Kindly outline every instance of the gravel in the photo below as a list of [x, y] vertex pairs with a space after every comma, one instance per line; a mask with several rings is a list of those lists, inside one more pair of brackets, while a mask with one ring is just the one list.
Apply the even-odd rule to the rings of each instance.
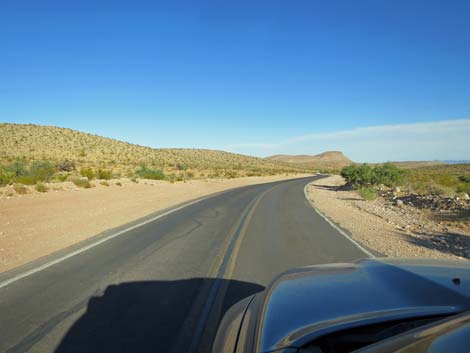
[[399, 198], [400, 190], [394, 190], [396, 200], [380, 197], [372, 201], [363, 200], [355, 191], [345, 190], [343, 177], [338, 176], [332, 176], [311, 183], [308, 188], [309, 196], [315, 204], [318, 209], [341, 226], [351, 232], [353, 238], [366, 246], [387, 256], [398, 257], [418, 257], [431, 258], [470, 259], [470, 227], [467, 221], [453, 217], [453, 214], [440, 210], [416, 208], [411, 200]]

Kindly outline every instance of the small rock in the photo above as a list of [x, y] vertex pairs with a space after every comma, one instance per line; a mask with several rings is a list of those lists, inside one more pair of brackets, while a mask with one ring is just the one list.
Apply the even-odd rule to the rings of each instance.
[[399, 199], [396, 199], [395, 202], [396, 206], [402, 206], [403, 205], [403, 201]]
[[463, 199], [468, 200], [470, 199], [470, 196], [466, 193], [463, 194]]
[[399, 187], [397, 185], [394, 189], [394, 193], [395, 192], [397, 193], [401, 191]]

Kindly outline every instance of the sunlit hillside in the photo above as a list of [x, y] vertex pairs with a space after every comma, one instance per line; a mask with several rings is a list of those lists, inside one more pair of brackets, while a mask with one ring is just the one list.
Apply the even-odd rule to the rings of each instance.
[[199, 177], [232, 177], [258, 175], [268, 175], [292, 172], [299, 172], [308, 171], [305, 167], [253, 157], [220, 151], [201, 149], [158, 149], [142, 146], [65, 128], [27, 124], [19, 124], [1, 123], [0, 128], [0, 163], [5, 165], [19, 158], [23, 158], [28, 163], [35, 161], [42, 160], [59, 163], [67, 160], [72, 161], [77, 169], [85, 167], [100, 168], [105, 168], [124, 175], [132, 175], [139, 166], [161, 169], [167, 174], [183, 175], [188, 178]]

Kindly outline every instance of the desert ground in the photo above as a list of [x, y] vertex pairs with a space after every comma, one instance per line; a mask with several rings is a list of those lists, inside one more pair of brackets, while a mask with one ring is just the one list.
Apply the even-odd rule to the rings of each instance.
[[335, 175], [311, 183], [308, 188], [308, 194], [317, 209], [340, 226], [350, 232], [354, 240], [386, 256], [399, 257], [414, 257], [464, 259], [470, 259], [470, 227], [465, 222], [450, 222], [432, 218], [428, 212], [416, 208], [405, 204], [399, 207], [381, 198], [370, 201], [364, 200], [354, 191], [343, 188], [344, 180], [341, 176]]

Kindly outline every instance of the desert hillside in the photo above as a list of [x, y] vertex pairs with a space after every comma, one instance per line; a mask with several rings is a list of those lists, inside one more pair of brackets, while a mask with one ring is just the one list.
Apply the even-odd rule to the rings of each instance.
[[139, 166], [144, 165], [150, 168], [156, 168], [168, 174], [182, 175], [189, 179], [200, 176], [205, 177], [231, 177], [261, 175], [270, 175], [291, 172], [304, 172], [306, 168], [276, 161], [219, 151], [200, 149], [158, 149], [142, 146], [65, 128], [27, 124], [19, 124], [1, 123], [0, 128], [0, 165], [5, 165], [19, 158], [23, 159], [28, 163], [39, 160], [59, 163], [68, 160], [78, 169], [84, 167], [103, 168], [124, 176], [131, 176]]
[[266, 157], [267, 160], [301, 165], [305, 167], [315, 168], [322, 169], [339, 169], [345, 166], [352, 164], [353, 162], [340, 151], [328, 151], [320, 154], [314, 155], [286, 155], [282, 154]]

